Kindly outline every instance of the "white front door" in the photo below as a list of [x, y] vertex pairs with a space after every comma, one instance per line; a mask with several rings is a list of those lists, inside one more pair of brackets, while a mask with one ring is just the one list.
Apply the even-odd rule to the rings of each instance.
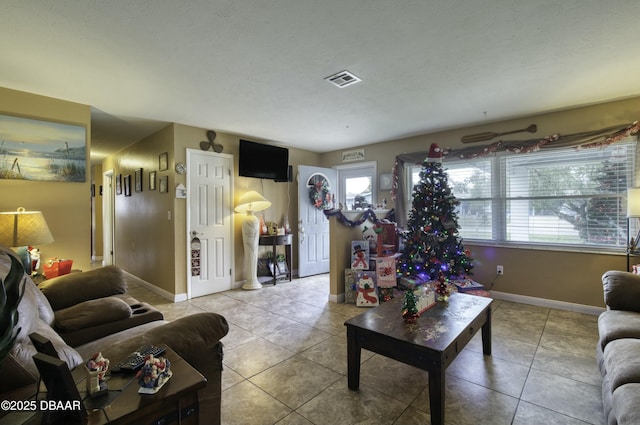
[[233, 231], [232, 187], [233, 165], [233, 155], [223, 154], [187, 149], [187, 202], [188, 206], [187, 217], [188, 289], [189, 298], [201, 296], [231, 289], [232, 285]]
[[[334, 207], [330, 200], [326, 206], [322, 206], [326, 199], [318, 199], [326, 197], [327, 187], [322, 184], [327, 183], [329, 196], [333, 197], [337, 180], [337, 173], [334, 169], [299, 165], [298, 170], [298, 183], [299, 215], [298, 232], [299, 248], [298, 275], [301, 277], [329, 272], [329, 255], [330, 251], [329, 230], [329, 222], [322, 210]], [[317, 199], [317, 206], [313, 203], [312, 198]]]

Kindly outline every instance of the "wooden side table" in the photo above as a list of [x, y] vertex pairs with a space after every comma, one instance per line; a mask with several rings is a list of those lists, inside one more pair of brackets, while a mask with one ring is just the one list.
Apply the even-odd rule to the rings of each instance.
[[[138, 394], [139, 387], [135, 379], [124, 387], [120, 395], [104, 408], [90, 412], [89, 419], [89, 425], [116, 424], [130, 424], [149, 423], [158, 424], [175, 422], [184, 425], [197, 425], [199, 420], [198, 409], [198, 390], [206, 386], [206, 379], [187, 362], [167, 346], [167, 350], [162, 356], [170, 361], [173, 375], [158, 393], [152, 395]], [[112, 375], [108, 383], [115, 379], [119, 379], [117, 375]]]
[[286, 263], [287, 269], [285, 273], [279, 273], [280, 275], [284, 274], [290, 282], [292, 279], [292, 269], [291, 265], [292, 251], [292, 234], [287, 234], [283, 235], [264, 235], [259, 237], [259, 245], [264, 246], [272, 246], [272, 251], [274, 266], [273, 279], [269, 282], [265, 283], [271, 283], [275, 285], [277, 281], [278, 272], [278, 268], [276, 259], [278, 246], [284, 246]]
[[[75, 368], [71, 373], [76, 383], [88, 414], [88, 421], [81, 425], [104, 425], [165, 424], [198, 425], [199, 419], [198, 390], [206, 386], [206, 379], [187, 362], [167, 346], [167, 350], [162, 356], [171, 362], [172, 377], [155, 395], [138, 394], [138, 384], [134, 374], [112, 375], [108, 377], [109, 394], [93, 399], [86, 397], [83, 367]], [[23, 425], [37, 425], [41, 423], [42, 411], [36, 411], [26, 415], [14, 411], [0, 419], [0, 424]], [[76, 422], [64, 420], [63, 425], [75, 425]], [[46, 398], [41, 393], [38, 400]]]

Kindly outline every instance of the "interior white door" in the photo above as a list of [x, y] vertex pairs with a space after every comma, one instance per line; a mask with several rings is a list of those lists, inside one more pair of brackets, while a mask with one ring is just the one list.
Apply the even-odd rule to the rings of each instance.
[[188, 294], [189, 298], [201, 296], [231, 289], [232, 283], [233, 235], [232, 183], [233, 169], [233, 157], [230, 155], [187, 149], [187, 197], [188, 209], [187, 216], [188, 248], [187, 246], [189, 283]]
[[115, 208], [113, 184], [114, 176], [114, 170], [108, 170], [103, 173], [103, 201], [102, 205], [103, 244], [103, 266], [115, 264], [115, 247], [114, 238]]
[[[312, 202], [312, 191], [320, 190], [319, 196], [324, 196], [322, 189], [316, 186], [324, 181], [328, 182], [328, 191], [330, 195], [334, 195], [334, 190], [337, 179], [337, 173], [334, 169], [300, 165], [298, 169], [298, 183], [299, 215], [298, 232], [299, 248], [298, 275], [302, 277], [329, 272], [329, 255], [330, 251], [329, 230], [329, 222], [321, 207], [317, 207]], [[330, 201], [328, 208], [333, 206]]]

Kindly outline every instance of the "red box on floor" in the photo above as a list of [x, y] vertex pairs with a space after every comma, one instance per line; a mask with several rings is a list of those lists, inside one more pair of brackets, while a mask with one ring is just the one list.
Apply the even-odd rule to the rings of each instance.
[[74, 260], [54, 260], [56, 259], [50, 261], [43, 265], [43, 270], [44, 274], [47, 279], [63, 275], [70, 273], [73, 261]]

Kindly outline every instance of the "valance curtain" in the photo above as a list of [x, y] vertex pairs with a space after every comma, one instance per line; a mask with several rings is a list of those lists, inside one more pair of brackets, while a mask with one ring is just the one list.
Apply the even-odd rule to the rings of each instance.
[[[443, 148], [443, 154], [444, 158], [472, 159], [491, 155], [497, 152], [526, 153], [534, 152], [544, 149], [552, 149], [572, 147], [578, 149], [599, 148], [619, 141], [631, 135], [637, 134], [640, 129], [640, 124], [636, 121], [630, 124], [619, 125], [593, 131], [564, 135], [554, 134], [541, 139], [540, 138], [517, 141], [505, 141], [501, 140], [487, 145], [473, 146], [456, 149]], [[407, 215], [405, 199], [407, 199], [405, 165], [420, 165], [426, 157], [429, 151], [425, 151], [403, 154], [396, 156], [393, 172], [393, 182], [391, 196], [395, 203], [396, 220], [399, 227], [405, 227], [407, 219]]]

